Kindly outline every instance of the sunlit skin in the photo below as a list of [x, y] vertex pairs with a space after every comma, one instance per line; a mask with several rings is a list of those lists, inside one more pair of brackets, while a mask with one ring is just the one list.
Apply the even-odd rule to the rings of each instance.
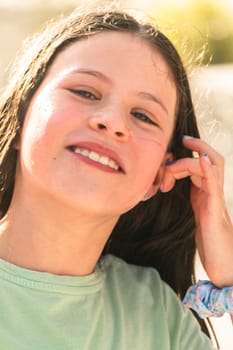
[[[27, 111], [19, 145], [19, 159], [17, 171], [15, 191], [10, 210], [5, 221], [8, 223], [0, 244], [0, 255], [20, 265], [39, 270], [65, 274], [84, 274], [92, 272], [107, 239], [120, 215], [144, 199], [145, 194], [153, 195], [159, 188], [163, 175], [166, 161], [172, 156], [166, 152], [174, 128], [176, 101], [176, 89], [167, 64], [158, 52], [135, 35], [111, 32], [99, 34], [71, 45], [58, 55], [48, 72], [43, 82], [34, 96]], [[96, 152], [113, 160], [120, 166], [120, 171], [102, 165], [73, 152], [76, 146]], [[8, 242], [8, 250], [3, 250], [4, 240]]]
[[[183, 138], [184, 146], [199, 153], [199, 159], [189, 158], [181, 159], [170, 165], [165, 164], [174, 157], [167, 150], [174, 126], [177, 97], [175, 85], [167, 64], [157, 50], [138, 37], [127, 33], [105, 32], [74, 43], [59, 54], [48, 71], [44, 80], [34, 96], [27, 111], [20, 142], [17, 146], [19, 153], [14, 196], [8, 214], [1, 222], [0, 256], [9, 261], [27, 268], [59, 274], [74, 275], [90, 274], [94, 269], [103, 248], [120, 215], [148, 197], [156, 194], [159, 188], [164, 192], [170, 191], [178, 180], [189, 176], [192, 182], [191, 199], [197, 224], [197, 245], [204, 266], [213, 283], [219, 286], [233, 285], [233, 274], [230, 268], [233, 258], [233, 229], [231, 220], [225, 205], [223, 190], [224, 166], [223, 158], [204, 141], [193, 138]], [[102, 164], [81, 154], [79, 150], [92, 151], [98, 154], [112, 165]]]
[[[166, 159], [166, 149], [172, 133], [175, 118], [176, 90], [167, 66], [161, 56], [140, 39], [129, 34], [105, 33], [76, 43], [59, 55], [33, 99], [27, 113], [21, 140], [21, 168], [23, 183], [26, 187], [33, 180], [32, 188], [39, 188], [66, 204], [91, 215], [95, 212], [99, 215], [110, 216], [116, 218], [139, 202], [155, 181], [158, 187], [157, 180]], [[87, 163], [85, 158], [69, 151], [76, 145], [104, 155], [114, 151], [112, 157], [123, 170], [110, 172], [109, 166], [101, 169], [96, 162]], [[106, 153], [99, 149], [100, 146], [106, 148]], [[85, 145], [92, 141], [93, 145]]]

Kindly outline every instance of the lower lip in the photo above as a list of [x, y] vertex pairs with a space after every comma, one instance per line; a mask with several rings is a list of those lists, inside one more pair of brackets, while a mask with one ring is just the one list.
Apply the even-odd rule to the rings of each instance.
[[121, 174], [121, 172], [119, 171], [104, 165], [104, 164], [99, 163], [86, 157], [81, 155], [81, 154], [76, 153], [69, 150], [69, 152], [75, 156], [75, 157], [79, 159], [85, 163], [89, 165], [105, 172], [111, 173], [114, 174]]

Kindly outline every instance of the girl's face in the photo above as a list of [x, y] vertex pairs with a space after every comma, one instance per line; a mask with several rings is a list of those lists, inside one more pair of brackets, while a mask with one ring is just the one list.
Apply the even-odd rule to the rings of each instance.
[[43, 82], [33, 97], [26, 114], [20, 142], [20, 152], [17, 182], [24, 193], [46, 195], [69, 206], [101, 215], [119, 216], [142, 200], [148, 190], [154, 192], [158, 187], [163, 173], [164, 163], [168, 156], [166, 151], [174, 127], [176, 99], [176, 89], [167, 65], [158, 51], [132, 33], [104, 32], [78, 41], [59, 53], [49, 70]]

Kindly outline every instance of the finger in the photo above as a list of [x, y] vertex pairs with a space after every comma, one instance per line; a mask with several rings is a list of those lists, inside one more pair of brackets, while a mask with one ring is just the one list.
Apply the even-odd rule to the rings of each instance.
[[161, 184], [160, 183], [160, 188], [161, 192], [169, 192], [175, 185], [176, 179], [172, 173], [168, 171], [165, 170]]
[[190, 177], [192, 182], [192, 183], [196, 188], [201, 189], [202, 189], [203, 185], [203, 178], [199, 176], [192, 176]]
[[192, 182], [199, 187], [202, 181], [201, 178], [203, 175], [200, 164], [198, 159], [186, 158], [188, 159], [182, 159], [177, 161], [167, 162], [166, 165], [165, 170], [161, 184], [160, 188], [163, 192], [167, 192], [169, 191], [174, 187], [176, 180], [182, 179], [187, 177], [191, 177]]
[[176, 179], [180, 179], [189, 176], [194, 176], [192, 175], [199, 176], [203, 176], [203, 170], [200, 164], [199, 158], [183, 158], [176, 161], [171, 162], [167, 162], [165, 165], [167, 171], [171, 172]]
[[208, 193], [218, 195], [223, 192], [223, 182], [219, 179], [217, 167], [211, 163], [211, 161], [207, 153], [204, 153], [200, 158], [200, 164], [202, 168], [204, 174], [203, 178], [204, 182], [204, 188]]
[[175, 161], [166, 163], [166, 170], [164, 179], [163, 184], [164, 191], [169, 190], [174, 186], [174, 181], [187, 177], [190, 177], [193, 184], [200, 189], [211, 194], [218, 193], [223, 187], [223, 182], [219, 176], [217, 167], [211, 163], [210, 159], [206, 152], [198, 158], [185, 158]]
[[185, 146], [187, 148], [191, 150], [199, 153], [199, 155], [207, 153], [212, 163], [213, 164], [219, 166], [222, 170], [224, 167], [224, 157], [217, 152], [214, 148], [202, 140], [200, 139], [188, 136], [185, 135], [183, 138], [183, 143]]
[[190, 175], [190, 173], [186, 172], [177, 173], [173, 174], [172, 173], [167, 171], [167, 172], [164, 173], [163, 179], [160, 185], [160, 190], [163, 192], [168, 192], [175, 186], [176, 180], [178, 180], [186, 177], [190, 177], [193, 184], [197, 187], [201, 189], [202, 187], [202, 177], [198, 176], [191, 176]]

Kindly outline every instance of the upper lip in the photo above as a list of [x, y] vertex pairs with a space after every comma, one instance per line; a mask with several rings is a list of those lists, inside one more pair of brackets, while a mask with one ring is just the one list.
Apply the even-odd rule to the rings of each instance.
[[68, 149], [78, 147], [76, 148], [81, 148], [98, 153], [99, 155], [108, 157], [109, 158], [116, 162], [119, 167], [121, 171], [125, 173], [125, 168], [123, 160], [121, 158], [116, 152], [109, 148], [100, 144], [95, 142], [81, 141], [79, 142], [75, 142], [67, 146]]

